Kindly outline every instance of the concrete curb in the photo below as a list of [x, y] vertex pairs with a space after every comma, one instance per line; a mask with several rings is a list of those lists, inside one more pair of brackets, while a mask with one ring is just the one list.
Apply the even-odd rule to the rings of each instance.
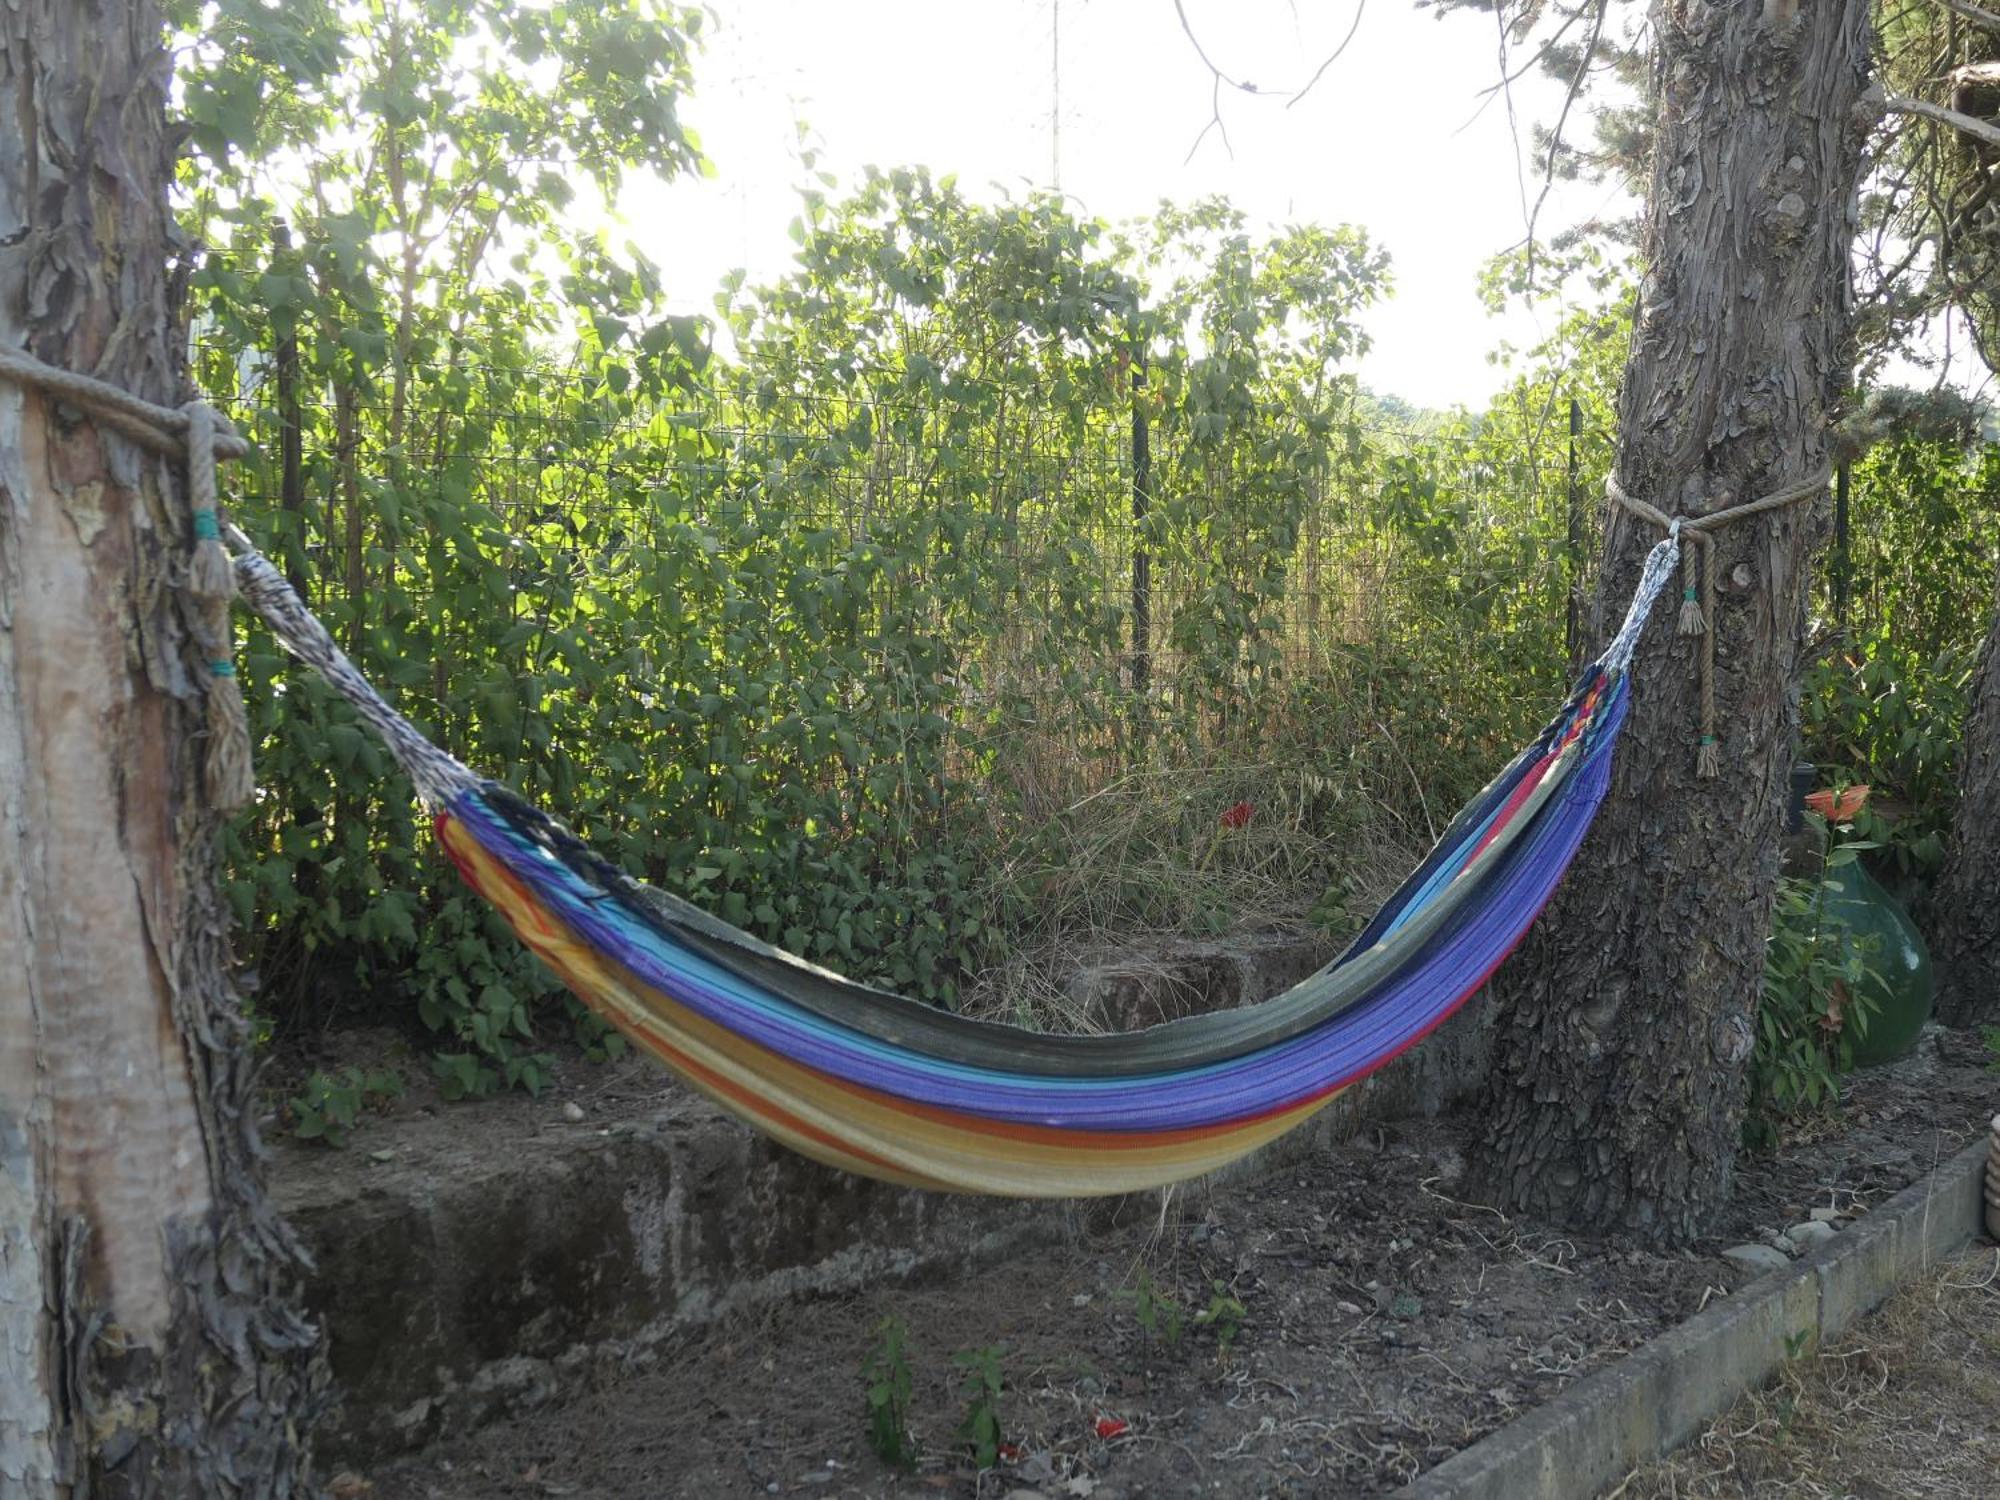
[[1397, 1494], [1411, 1500], [1590, 1500], [1645, 1462], [1682, 1444], [1744, 1392], [1768, 1380], [1800, 1347], [1834, 1337], [1981, 1231], [1982, 1177], [1989, 1144], [1981, 1139], [1792, 1266], [1771, 1272], [1426, 1473]]

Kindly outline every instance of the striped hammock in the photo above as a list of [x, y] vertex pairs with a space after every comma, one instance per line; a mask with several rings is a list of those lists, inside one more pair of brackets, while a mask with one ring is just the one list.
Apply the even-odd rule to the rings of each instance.
[[1032, 1198], [1111, 1194], [1157, 1186], [1219, 1168], [1294, 1127], [1434, 1030], [1476, 992], [1523, 936], [1556, 888], [1607, 790], [1612, 752], [1629, 703], [1629, 667], [1638, 635], [1676, 560], [1673, 536], [1652, 549], [1623, 628], [1542, 734], [1457, 816], [1435, 848], [1341, 957], [1288, 992], [1254, 1006], [1190, 1017], [1124, 1035], [1051, 1034], [976, 1021], [846, 979], [777, 949], [668, 894], [639, 885], [590, 851], [557, 822], [438, 750], [373, 691], [268, 561], [247, 547], [235, 559], [241, 592], [289, 649], [324, 675], [384, 737], [434, 816], [438, 839], [465, 879], [589, 1008], [724, 1108], [796, 1151], [849, 1172], [924, 1188]]

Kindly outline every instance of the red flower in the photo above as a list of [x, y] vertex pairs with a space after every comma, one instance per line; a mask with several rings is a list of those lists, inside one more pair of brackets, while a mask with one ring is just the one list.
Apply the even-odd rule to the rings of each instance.
[[1129, 1430], [1130, 1424], [1124, 1419], [1108, 1415], [1100, 1415], [1095, 1421], [1095, 1431], [1098, 1437], [1107, 1441], [1126, 1434]]
[[1808, 808], [1831, 822], [1848, 822], [1856, 818], [1866, 805], [1871, 789], [1867, 784], [1848, 786], [1837, 795], [1832, 789], [1822, 789], [1809, 794], [1804, 800]]
[[1247, 800], [1242, 800], [1224, 810], [1219, 820], [1223, 827], [1231, 829], [1240, 829], [1250, 821], [1254, 812], [1254, 804]]
[[1018, 1462], [1022, 1455], [1022, 1451], [1016, 1444], [1002, 1443], [997, 1446], [997, 1456], [1002, 1461], [1010, 1463]]

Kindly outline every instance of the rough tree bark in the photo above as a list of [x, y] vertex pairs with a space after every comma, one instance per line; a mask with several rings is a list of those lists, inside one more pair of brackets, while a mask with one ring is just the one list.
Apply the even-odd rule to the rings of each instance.
[[[321, 1397], [314, 1336], [285, 1295], [298, 1252], [260, 1190], [244, 1028], [224, 974], [226, 922], [214, 878], [215, 816], [203, 801], [197, 745], [205, 727], [196, 618], [177, 588], [190, 538], [180, 471], [94, 424], [89, 415], [0, 382], [0, 1493], [10, 1497], [289, 1494], [307, 1483], [301, 1436]], [[17, 0], [0, 16], [0, 341], [170, 405], [187, 397], [165, 105], [169, 65], [153, 0]]]
[[[1795, 694], [1810, 550], [1824, 523], [1804, 504], [1727, 526], [1718, 536], [1722, 583], [1716, 606], [1721, 778], [1696, 781], [1694, 641], [1674, 638], [1675, 610], [1658, 610], [1644, 638], [1610, 796], [1563, 889], [1500, 981], [1487, 1103], [1493, 1128], [1473, 1167], [1493, 1199], [1571, 1225], [1670, 1242], [1694, 1237], [1731, 1186], [1797, 709]], [[1626, 490], [1671, 514], [1697, 514], [1749, 501], [1821, 469], [1850, 368], [1850, 255], [1864, 140], [1880, 109], [1869, 87], [1870, 7], [1867, 1], [1661, 0], [1653, 8], [1653, 93], [1659, 127], [1641, 251], [1645, 274], [1620, 404], [1619, 476]], [[1640, 558], [1659, 533], [1621, 512], [1610, 516], [1591, 649], [1605, 642], [1635, 584]]]
[[1982, 651], [1972, 687], [1972, 705], [1961, 751], [1958, 806], [1944, 870], [1929, 907], [1927, 923], [1939, 985], [1938, 1016], [1949, 1024], [2000, 1023], [2000, 612], [1996, 615]]

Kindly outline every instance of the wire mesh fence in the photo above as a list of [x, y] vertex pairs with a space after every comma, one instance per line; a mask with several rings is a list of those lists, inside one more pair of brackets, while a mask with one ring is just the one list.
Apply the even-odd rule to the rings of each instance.
[[[968, 431], [963, 412], [940, 404], [792, 394], [776, 423], [742, 403], [690, 398], [638, 416], [613, 416], [562, 380], [505, 374], [504, 407], [408, 401], [413, 419], [385, 398], [308, 397], [274, 414], [268, 380], [252, 372], [237, 395], [237, 416], [250, 426], [291, 421], [332, 439], [292, 477], [269, 459], [250, 468], [241, 502], [257, 514], [294, 512], [306, 579], [321, 599], [366, 584], [347, 555], [372, 539], [384, 512], [401, 521], [467, 505], [505, 531], [551, 539], [577, 574], [616, 574], [636, 557], [686, 543], [685, 528], [824, 529], [858, 545], [877, 537], [907, 546], [910, 519], [927, 517], [925, 582], [983, 570], [999, 584], [985, 627], [994, 671], [1013, 658], [1055, 678], [1074, 668], [1096, 683], [1172, 698], [1194, 670], [1228, 678], [1307, 674], [1343, 649], [1421, 637], [1436, 642], [1525, 612], [1567, 652], [1578, 632], [1574, 595], [1587, 580], [1595, 529], [1574, 447], [1500, 462], [1473, 437], [1364, 424], [1351, 427], [1338, 454], [1289, 476], [1256, 463], [1254, 442], [1204, 450], [1181, 433], [1025, 409], [982, 416]], [[437, 582], [407, 568], [398, 585], [421, 599]], [[1260, 517], [1245, 520], [1239, 500], [1254, 490]], [[929, 594], [945, 610], [955, 591], [937, 586]]]

